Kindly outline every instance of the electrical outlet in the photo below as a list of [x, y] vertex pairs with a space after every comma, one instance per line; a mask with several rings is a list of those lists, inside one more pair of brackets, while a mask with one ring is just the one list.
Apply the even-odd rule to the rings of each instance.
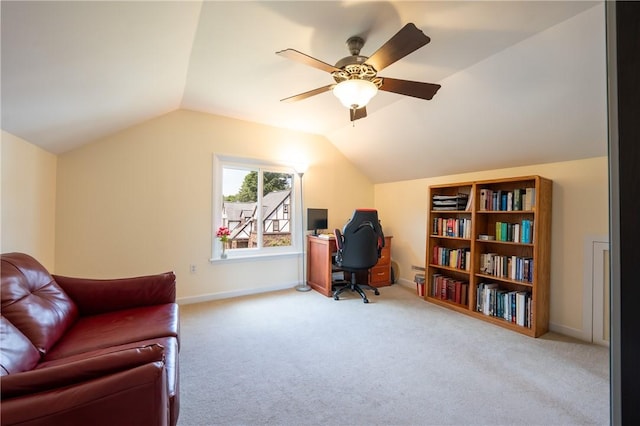
[[197, 272], [197, 266], [194, 264], [190, 264], [189, 268], [191, 273], [194, 274]]

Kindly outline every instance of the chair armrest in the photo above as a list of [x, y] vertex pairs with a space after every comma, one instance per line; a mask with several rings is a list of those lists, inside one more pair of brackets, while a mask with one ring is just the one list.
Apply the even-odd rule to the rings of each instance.
[[103, 426], [123, 425], [150, 426], [165, 426], [169, 424], [169, 412], [166, 377], [163, 361], [157, 361], [74, 385], [63, 387], [10, 399], [3, 399], [0, 409], [3, 426], [18, 425], [42, 426], [57, 425], [78, 426], [82, 425]]
[[338, 228], [334, 229], [334, 232], [336, 244], [337, 249], [340, 250], [343, 248], [344, 242], [344, 237], [342, 233]]
[[176, 298], [176, 277], [172, 271], [160, 274], [129, 278], [113, 279], [91, 279], [67, 277], [57, 275], [53, 275], [54, 279], [76, 304], [82, 316], [93, 315], [125, 309], [169, 303], [174, 303]]
[[344, 245], [344, 237], [342, 233], [337, 227], [334, 231], [337, 251], [335, 254], [334, 258], [335, 264], [336, 265], [340, 268], [342, 267], [342, 261], [343, 259], [342, 252]]
[[164, 347], [157, 344], [152, 344], [147, 346], [127, 349], [78, 360], [54, 366], [42, 368], [4, 376], [0, 378], [1, 390], [1, 398], [3, 402], [7, 399], [43, 392], [74, 385], [137, 367], [146, 364], [160, 361], [164, 363]]

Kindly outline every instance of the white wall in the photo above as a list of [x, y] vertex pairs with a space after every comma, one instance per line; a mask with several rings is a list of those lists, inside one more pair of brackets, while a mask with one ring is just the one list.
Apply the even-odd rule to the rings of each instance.
[[[59, 156], [57, 217], [56, 270], [58, 274], [94, 277], [111, 277], [137, 275], [174, 270], [178, 278], [178, 298], [190, 301], [295, 286], [302, 277], [300, 257], [209, 263], [214, 229], [212, 223], [212, 170], [214, 153], [235, 156], [244, 156], [272, 161], [285, 161], [294, 156], [306, 157], [310, 165], [304, 176], [304, 202], [306, 207], [325, 207], [329, 209], [330, 227], [342, 226], [355, 207], [373, 207], [373, 185], [324, 138], [223, 117], [183, 110], [179, 110]], [[196, 265], [196, 273], [189, 273], [190, 264]]]
[[28, 142], [2, 130], [1, 143], [1, 199], [0, 252], [5, 253], [16, 251], [26, 253], [34, 257], [52, 273], [55, 262], [55, 214], [57, 157]]
[[582, 302], [584, 259], [583, 244], [588, 235], [608, 236], [608, 167], [607, 156], [589, 159], [518, 167], [375, 185], [375, 204], [383, 224], [385, 234], [393, 234], [392, 259], [399, 264], [399, 275], [405, 284], [411, 284], [417, 271], [410, 270], [412, 265], [425, 266], [428, 199], [428, 186], [438, 184], [539, 174], [553, 181], [551, 257], [550, 310], [550, 321], [552, 330], [577, 337], [583, 336]]

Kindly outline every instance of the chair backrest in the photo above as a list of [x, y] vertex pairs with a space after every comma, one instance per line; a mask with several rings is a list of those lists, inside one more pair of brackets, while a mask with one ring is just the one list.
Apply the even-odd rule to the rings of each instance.
[[377, 262], [380, 256], [381, 250], [384, 245], [384, 236], [378, 218], [377, 211], [369, 209], [357, 209], [344, 227], [342, 232], [336, 229], [336, 239], [338, 250], [336, 261], [339, 266], [346, 269], [368, 269], [374, 266]]

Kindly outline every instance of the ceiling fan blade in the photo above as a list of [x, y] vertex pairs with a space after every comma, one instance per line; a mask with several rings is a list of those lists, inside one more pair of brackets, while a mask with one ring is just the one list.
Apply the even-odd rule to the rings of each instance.
[[382, 77], [383, 81], [380, 90], [386, 91], [428, 100], [432, 99], [436, 92], [440, 89], [441, 85], [430, 83], [419, 82]]
[[361, 107], [363, 108], [355, 109], [350, 109], [350, 121], [354, 121], [359, 119], [364, 118], [367, 116], [366, 107]]
[[326, 86], [315, 89], [302, 93], [289, 97], [282, 99], [281, 98], [281, 102], [292, 102], [302, 100], [318, 94], [323, 93], [332, 89], [336, 84], [331, 84]]
[[293, 49], [287, 49], [280, 51], [276, 52], [276, 54], [284, 57], [304, 64], [313, 67], [330, 73], [336, 71], [340, 71], [340, 69], [334, 66], [321, 61], [310, 56]]
[[365, 63], [371, 65], [378, 72], [393, 63], [406, 56], [414, 51], [430, 42], [430, 38], [426, 35], [412, 23], [408, 23], [373, 54], [367, 59]]

